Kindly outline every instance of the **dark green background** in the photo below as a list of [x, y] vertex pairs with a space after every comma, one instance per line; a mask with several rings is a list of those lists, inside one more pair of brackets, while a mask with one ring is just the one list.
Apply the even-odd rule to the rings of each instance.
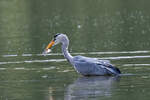
[[150, 37], [150, 24], [149, 1], [133, 0], [132, 1], [128, 0], [124, 1], [125, 0], [116, 0], [112, 1], [106, 0], [81, 0], [83, 1], [77, 0], [62, 0], [64, 1], [56, 0], [35, 0], [37, 1], [31, 0], [0, 0], [0, 45], [1, 49], [0, 50], [0, 54], [9, 54], [36, 53], [40, 53], [47, 44], [49, 40], [50, 41], [54, 34], [59, 33], [66, 33], [69, 37], [71, 41], [71, 45], [70, 47], [73, 52], [88, 51], [109, 51], [132, 50], [149, 50], [150, 44], [149, 45]]

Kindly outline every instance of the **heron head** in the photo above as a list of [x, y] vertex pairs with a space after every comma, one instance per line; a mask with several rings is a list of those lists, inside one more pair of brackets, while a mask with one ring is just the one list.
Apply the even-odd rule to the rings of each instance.
[[65, 34], [61, 34], [59, 33], [55, 35], [54, 36], [53, 38], [46, 48], [44, 52], [45, 54], [46, 52], [46, 54], [50, 52], [51, 50], [50, 51], [51, 47], [52, 47], [60, 43], [65, 43], [63, 42], [67, 39], [68, 40], [67, 36]]

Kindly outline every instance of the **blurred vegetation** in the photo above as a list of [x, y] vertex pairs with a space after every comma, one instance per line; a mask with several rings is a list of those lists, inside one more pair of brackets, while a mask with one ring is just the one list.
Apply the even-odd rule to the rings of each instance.
[[55, 33], [66, 33], [69, 37], [71, 41], [71, 48], [70, 48], [72, 52], [99, 51], [134, 50], [138, 50], [149, 49], [150, 45], [149, 43], [150, 39], [149, 37], [150, 27], [149, 1], [132, 0], [132, 1], [128, 0], [126, 1], [122, 0], [118, 0], [110, 2], [109, 0], [93, 0], [95, 1], [87, 0], [81, 0], [83, 1], [77, 0], [73, 1], [65, 0], [62, 1], [58, 0], [35, 0], [37, 1], [31, 0], [0, 0], [0, 54], [8, 54], [37, 53], [41, 53], [44, 48], [51, 39]]

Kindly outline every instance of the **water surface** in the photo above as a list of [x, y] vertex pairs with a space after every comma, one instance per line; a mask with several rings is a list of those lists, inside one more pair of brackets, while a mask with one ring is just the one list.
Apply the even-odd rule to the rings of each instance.
[[[0, 99], [5, 100], [111, 100], [149, 100], [150, 96], [150, 61], [149, 63], [150, 55], [150, 21], [149, 6], [150, 2], [146, 0], [138, 1], [140, 0], [125, 0], [127, 1], [119, 0], [114, 1], [106, 0], [77, 0], [73, 1], [67, 0], [60, 1], [56, 0], [39, 0], [35, 1], [31, 0], [0, 0]], [[106, 59], [109, 60], [122, 71], [122, 75], [118, 77], [110, 76], [84, 77], [76, 73], [72, 66], [64, 58], [61, 52], [60, 45], [56, 46], [49, 55], [45, 56], [41, 54], [48, 43], [49, 43], [55, 33], [66, 33], [70, 40], [69, 50], [73, 56], [80, 55], [102, 59]]]

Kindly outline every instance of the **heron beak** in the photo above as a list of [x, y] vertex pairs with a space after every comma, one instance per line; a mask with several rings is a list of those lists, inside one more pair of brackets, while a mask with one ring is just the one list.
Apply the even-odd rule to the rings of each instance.
[[48, 45], [46, 48], [46, 50], [50, 49], [55, 43], [55, 41], [53, 39]]

